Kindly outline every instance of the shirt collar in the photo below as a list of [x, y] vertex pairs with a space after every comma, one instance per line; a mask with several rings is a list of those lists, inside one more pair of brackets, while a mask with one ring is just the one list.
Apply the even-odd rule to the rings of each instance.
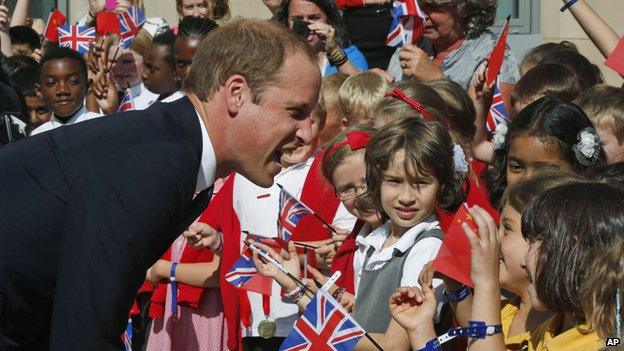
[[[83, 115], [87, 112], [86, 107], [84, 105], [79, 109], [70, 117], [65, 125], [67, 125], [75, 123], [78, 118]], [[53, 112], [52, 119], [51, 118], [52, 124], [58, 123], [57, 124], [63, 125], [63, 123], [58, 119], [54, 113]]]
[[387, 222], [382, 226], [378, 228], [365, 237], [360, 236], [356, 237], [356, 241], [360, 247], [372, 247], [382, 255], [390, 259], [396, 250], [403, 253], [407, 251], [414, 243], [419, 235], [424, 232], [435, 228], [439, 228], [439, 223], [433, 213], [422, 221], [404, 233], [399, 240], [392, 245], [383, 249], [381, 249], [385, 241], [391, 232], [391, 225], [390, 221]]
[[201, 162], [198, 173], [197, 179], [196, 192], [199, 192], [206, 189], [214, 183], [216, 171], [216, 157], [212, 143], [207, 130], [201, 117], [198, 111], [196, 111], [200, 126], [202, 138], [202, 149]]

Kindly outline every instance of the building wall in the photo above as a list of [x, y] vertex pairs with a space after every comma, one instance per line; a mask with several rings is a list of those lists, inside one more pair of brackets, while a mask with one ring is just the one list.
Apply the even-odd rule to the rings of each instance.
[[[562, 1], [548, 0], [542, 0], [540, 3], [540, 22], [541, 34], [544, 40], [557, 42], [563, 40], [567, 40], [577, 45], [581, 53], [587, 57], [592, 62], [597, 64], [600, 68], [608, 84], [619, 86], [623, 84], [623, 79], [612, 70], [604, 65], [605, 58], [600, 53], [582, 30], [569, 11], [562, 14], [559, 10], [562, 5]], [[611, 25], [618, 34], [624, 33], [624, 21], [622, 21], [622, 15], [624, 12], [624, 1], [620, 0], [592, 0], [589, 2], [592, 7], [607, 23]]]
[[[249, 18], [269, 19], [272, 16], [261, 0], [230, 0], [230, 5], [233, 19], [238, 16]], [[144, 0], [145, 7], [147, 16], [152, 17], [162, 17], [170, 24], [176, 24], [178, 17], [175, 6], [175, 0]], [[88, 4], [87, 0], [69, 0], [69, 16], [72, 22], [75, 22], [88, 12]]]

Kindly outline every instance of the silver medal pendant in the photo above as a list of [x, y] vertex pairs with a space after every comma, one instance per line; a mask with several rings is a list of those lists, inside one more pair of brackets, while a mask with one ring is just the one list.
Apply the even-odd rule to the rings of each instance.
[[267, 319], [260, 322], [258, 326], [258, 332], [261, 337], [267, 339], [274, 337], [276, 334], [276, 326], [275, 322], [271, 321], [267, 318]]

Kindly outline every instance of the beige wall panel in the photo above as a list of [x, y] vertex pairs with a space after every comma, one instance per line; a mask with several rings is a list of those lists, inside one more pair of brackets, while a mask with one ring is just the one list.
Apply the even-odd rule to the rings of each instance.
[[[232, 14], [232, 18], [239, 17], [265, 19], [269, 19], [272, 15], [264, 5], [261, 0], [230, 0], [230, 6]], [[175, 25], [179, 19], [175, 7], [175, 0], [144, 0], [147, 17], [162, 17], [171, 25]], [[71, 22], [75, 22], [88, 12], [88, 4], [87, 0], [69, 0], [69, 15]]]
[[[552, 0], [545, 0], [540, 2], [540, 20], [541, 34], [545, 41], [557, 42], [563, 40], [567, 40], [576, 44], [583, 55], [587, 56], [589, 60], [599, 66], [608, 84], [618, 86], [622, 85], [623, 79], [613, 71], [604, 65], [605, 60], [574, 19], [572, 15], [567, 11], [563, 14], [558, 11], [563, 2]], [[620, 0], [593, 0], [589, 3], [595, 11], [620, 34], [624, 33], [624, 21], [622, 21], [622, 13], [624, 13], [624, 1]]]

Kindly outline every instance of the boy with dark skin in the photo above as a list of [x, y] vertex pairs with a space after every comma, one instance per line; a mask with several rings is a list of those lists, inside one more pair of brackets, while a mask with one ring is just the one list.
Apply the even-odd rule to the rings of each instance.
[[85, 110], [84, 102], [88, 87], [86, 62], [83, 57], [77, 52], [67, 48], [60, 47], [52, 50], [43, 57], [40, 66], [40, 81], [35, 86], [35, 90], [53, 113], [51, 120], [34, 129], [31, 135], [35, 135], [64, 125], [68, 125], [99, 117], [102, 115]]

